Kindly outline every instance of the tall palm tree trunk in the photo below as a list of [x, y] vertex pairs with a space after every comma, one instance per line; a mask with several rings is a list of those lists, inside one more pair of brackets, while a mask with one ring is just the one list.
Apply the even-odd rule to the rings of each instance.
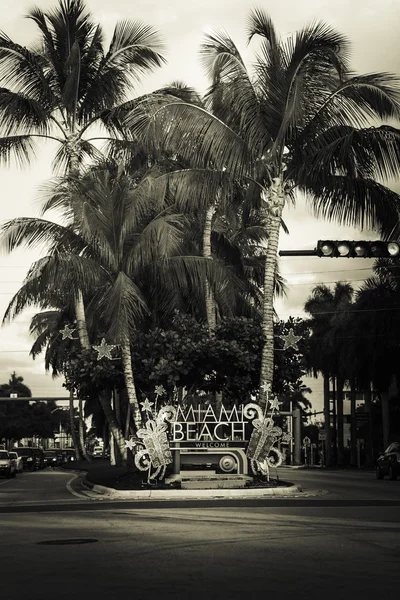
[[328, 374], [324, 374], [323, 379], [323, 390], [324, 410], [325, 432], [326, 437], [325, 446], [325, 463], [327, 467], [332, 467], [332, 439], [330, 421], [330, 378]]
[[79, 461], [82, 459], [81, 453], [80, 451], [78, 437], [76, 433], [74, 419], [74, 391], [70, 389], [69, 400], [69, 409], [70, 425], [72, 442], [75, 450], [76, 460]]
[[132, 367], [132, 360], [130, 346], [130, 341], [128, 335], [125, 335], [122, 341], [121, 348], [122, 363], [126, 388], [133, 421], [136, 429], [140, 428], [142, 418], [136, 392]]
[[77, 325], [77, 329], [80, 342], [83, 349], [89, 349], [90, 345], [86, 322], [84, 304], [82, 291], [79, 289], [75, 296], [75, 313]]
[[[203, 234], [203, 257], [207, 258], [211, 260], [212, 258], [211, 243], [212, 221], [215, 211], [215, 205], [211, 204], [207, 209], [205, 219]], [[208, 280], [206, 278], [205, 287], [206, 292], [205, 297], [205, 303], [208, 329], [210, 333], [214, 333], [216, 325], [215, 302]]]
[[356, 388], [354, 378], [351, 382], [350, 403], [350, 415], [351, 423], [350, 427], [351, 435], [351, 447], [350, 462], [351, 466], [357, 466], [357, 432], [356, 409]]
[[121, 455], [123, 461], [126, 462], [127, 456], [127, 450], [125, 446], [125, 439], [119, 424], [117, 420], [111, 404], [111, 394], [107, 391], [102, 391], [99, 395], [99, 400], [105, 415], [108, 425], [109, 430], [111, 433]]
[[[212, 260], [211, 240], [212, 226], [212, 220], [216, 210], [215, 204], [211, 204], [208, 208], [206, 212], [203, 234], [203, 257]], [[208, 329], [210, 336], [214, 335], [216, 324], [216, 309], [215, 300], [208, 281], [206, 278], [205, 285], [205, 304]], [[222, 405], [222, 392], [215, 392], [215, 408], [218, 414]]]
[[264, 383], [272, 387], [274, 371], [274, 315], [273, 306], [276, 264], [279, 240], [282, 213], [285, 203], [282, 175], [274, 179], [269, 190], [269, 198], [265, 199], [268, 212], [268, 241], [266, 253], [264, 271], [262, 319], [262, 327], [265, 340], [263, 347], [261, 361], [260, 384], [260, 405], [265, 405], [267, 401], [267, 392]]
[[84, 424], [83, 405], [83, 401], [80, 397], [79, 400], [79, 438], [80, 446], [84, 459], [91, 463], [91, 459], [87, 451], [85, 440]]
[[339, 376], [337, 379], [337, 459], [338, 465], [344, 465], [344, 395], [343, 391], [344, 383], [343, 378]]
[[364, 392], [365, 402], [365, 409], [368, 416], [368, 433], [366, 442], [365, 447], [366, 447], [365, 458], [365, 466], [370, 467], [374, 466], [374, 453], [373, 434], [372, 411], [372, 395], [371, 382], [368, 382], [367, 386]]

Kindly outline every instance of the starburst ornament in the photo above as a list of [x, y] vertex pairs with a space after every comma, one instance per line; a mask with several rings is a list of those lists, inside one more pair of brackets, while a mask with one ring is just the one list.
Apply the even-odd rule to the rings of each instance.
[[274, 398], [271, 403], [270, 405], [272, 410], [273, 409], [280, 411], [279, 410], [279, 403], [278, 398]]
[[148, 399], [144, 399], [146, 400], [140, 403], [141, 407], [142, 405], [142, 410], [148, 412], [152, 412], [152, 406], [155, 404], [151, 402], [150, 403]]
[[158, 396], [164, 395], [166, 392], [165, 388], [161, 385], [159, 385], [155, 387], [155, 394]]
[[291, 347], [295, 349], [296, 350], [298, 350], [297, 342], [302, 339], [302, 336], [297, 336], [294, 334], [294, 330], [292, 328], [289, 330], [289, 334], [280, 336], [280, 338], [284, 340], [284, 345], [283, 350], [285, 350]]
[[130, 439], [125, 441], [125, 448], [130, 449], [132, 452], [135, 446], [136, 446], [136, 442], [134, 440]]
[[112, 359], [111, 350], [112, 350], [117, 346], [107, 344], [105, 338], [103, 338], [100, 345], [96, 346], [93, 346], [94, 348], [98, 353], [97, 360], [99, 360], [104, 357], [110, 359]]
[[271, 391], [271, 384], [269, 383], [264, 382], [260, 387], [263, 392], [266, 393], [270, 393]]
[[68, 339], [74, 339], [72, 333], [77, 330], [75, 328], [71, 328], [67, 323], [64, 328], [65, 329], [60, 330], [61, 335], [62, 333], [62, 338], [63, 340]]

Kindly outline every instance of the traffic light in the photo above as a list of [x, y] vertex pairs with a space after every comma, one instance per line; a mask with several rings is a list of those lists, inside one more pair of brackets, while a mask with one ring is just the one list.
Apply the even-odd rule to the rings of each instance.
[[351, 241], [345, 240], [341, 241], [325, 240], [318, 240], [316, 252], [319, 257], [377, 258], [385, 257], [386, 258], [400, 256], [400, 241]]

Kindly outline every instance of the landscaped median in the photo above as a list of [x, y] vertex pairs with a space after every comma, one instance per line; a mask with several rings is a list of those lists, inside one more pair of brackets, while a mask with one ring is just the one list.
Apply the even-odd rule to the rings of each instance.
[[84, 477], [82, 479], [82, 486], [110, 499], [121, 500], [141, 500], [145, 499], [160, 500], [184, 500], [204, 498], [204, 499], [255, 498], [301, 496], [302, 490], [300, 486], [288, 484], [280, 486], [264, 488], [262, 487], [251, 487], [236, 489], [219, 488], [209, 489], [200, 489], [154, 488], [156, 489], [148, 488], [137, 490], [123, 490], [112, 488], [97, 484], [93, 484]]
[[272, 480], [268, 482], [254, 481], [249, 485], [236, 489], [229, 489], [225, 484], [222, 488], [222, 482], [217, 481], [212, 489], [180, 489], [180, 484], [168, 485], [163, 482], [147, 483], [145, 474], [137, 470], [111, 466], [107, 461], [97, 460], [90, 463], [84, 461], [74, 464], [73, 471], [80, 475], [82, 487], [92, 491], [104, 498], [119, 500], [138, 500], [149, 499], [158, 500], [191, 499], [202, 498], [206, 499], [239, 498], [243, 497], [254, 498], [302, 496], [302, 488], [285, 481]]

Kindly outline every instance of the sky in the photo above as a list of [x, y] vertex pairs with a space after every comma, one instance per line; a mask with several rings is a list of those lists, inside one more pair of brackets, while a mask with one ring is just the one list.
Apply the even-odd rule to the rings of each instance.
[[[213, 30], [224, 30], [232, 37], [250, 67], [255, 47], [246, 45], [247, 19], [252, 8], [261, 8], [269, 14], [283, 39], [314, 20], [324, 21], [348, 37], [351, 43], [351, 67], [357, 73], [390, 72], [400, 75], [400, 4], [399, 0], [268, 0], [256, 2], [247, 0], [137, 0], [87, 0], [86, 5], [105, 30], [107, 44], [110, 40], [115, 24], [122, 19], [142, 20], [160, 31], [166, 46], [167, 65], [143, 79], [136, 89], [136, 95], [149, 92], [173, 81], [182, 81], [201, 92], [205, 91], [207, 84], [199, 62], [199, 48], [203, 35]], [[291, 316], [304, 316], [304, 303], [316, 283], [326, 283], [334, 287], [335, 281], [350, 281], [357, 288], [370, 274], [371, 261], [364, 259], [331, 259], [285, 257], [280, 259], [280, 270], [290, 286], [287, 298], [276, 301], [276, 309], [282, 320]], [[29, 336], [29, 321], [35, 310], [30, 310], [0, 329], [0, 383], [7, 382], [13, 370], [22, 377], [36, 397], [67, 396], [60, 377], [54, 381], [49, 373], [45, 373], [43, 361], [39, 356], [34, 362], [28, 353], [33, 341]], [[51, 162], [55, 147], [43, 145], [29, 168], [20, 169], [12, 164], [8, 167], [0, 166], [1, 197], [0, 204], [0, 222], [20, 216], [37, 216], [40, 204], [38, 188], [51, 176]], [[377, 234], [371, 231], [360, 231], [315, 219], [309, 211], [303, 199], [299, 198], [295, 207], [285, 208], [284, 218], [290, 233], [281, 235], [280, 249], [313, 249], [318, 239], [377, 239]], [[23, 17], [34, 4], [44, 10], [55, 5], [55, 0], [39, 0], [35, 2], [0, 0], [0, 29], [16, 42], [28, 46], [37, 39], [37, 32], [33, 23]], [[31, 263], [40, 256], [36, 252], [20, 250], [10, 255], [0, 254], [0, 315], [1, 319], [14, 293], [18, 290]], [[322, 386], [320, 380], [306, 379], [307, 384], [313, 389], [310, 399], [315, 410], [322, 410]], [[400, 185], [394, 181], [390, 186], [400, 193]]]

